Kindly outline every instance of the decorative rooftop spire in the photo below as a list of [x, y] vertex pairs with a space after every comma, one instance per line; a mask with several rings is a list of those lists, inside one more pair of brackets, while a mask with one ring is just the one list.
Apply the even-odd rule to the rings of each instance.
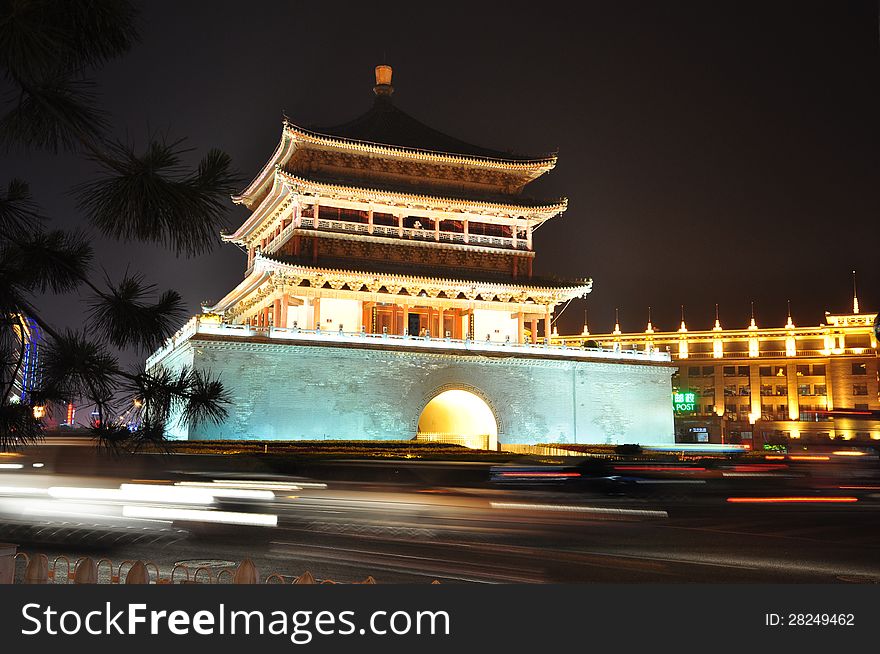
[[857, 295], [857, 288], [856, 271], [854, 270], [852, 271], [853, 285], [853, 314], [859, 314], [860, 312], [859, 303]]
[[619, 308], [615, 308], [615, 325], [614, 329], [613, 334], [617, 335], [621, 335], [621, 331], [619, 323]]
[[681, 308], [681, 323], [680, 327], [679, 332], [687, 332], [686, 324], [685, 321], [685, 317], [684, 306], [682, 303]]
[[794, 328], [795, 326], [792, 319], [791, 312], [791, 304], [790, 300], [787, 300], [787, 321], [786, 328]]
[[748, 328], [753, 330], [758, 328], [757, 327], [755, 318], [754, 305], [754, 301], [751, 301], [751, 317], [750, 324]]
[[584, 319], [582, 335], [585, 336], [589, 336], [590, 334], [588, 327], [588, 322], [587, 309], [585, 306], [584, 311]]
[[392, 84], [392, 78], [393, 70], [390, 65], [382, 64], [375, 67], [375, 74], [376, 84], [373, 89], [377, 97], [389, 99], [394, 91]]
[[651, 317], [651, 306], [649, 306], [648, 309], [648, 319], [646, 331], [647, 334], [653, 334], [654, 332]]

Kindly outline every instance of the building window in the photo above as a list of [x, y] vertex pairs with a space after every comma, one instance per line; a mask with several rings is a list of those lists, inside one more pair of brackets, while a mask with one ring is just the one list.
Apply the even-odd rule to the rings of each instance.
[[689, 367], [688, 370], [688, 376], [691, 377], [697, 377], [701, 376], [701, 371], [700, 367]]
[[759, 368], [759, 372], [760, 376], [772, 376], [772, 370], [770, 366], [762, 366]]
[[711, 366], [703, 366], [702, 369], [702, 375], [705, 377], [710, 377], [714, 376], [714, 368]]
[[787, 386], [777, 385], [776, 388], [776, 395], [779, 396], [787, 396]]
[[762, 384], [760, 387], [760, 392], [761, 396], [770, 396], [774, 395], [773, 386], [766, 384]]
[[749, 366], [738, 366], [737, 373], [738, 376], [743, 376], [748, 377], [750, 374], [749, 370]]
[[852, 363], [852, 375], [866, 375], [867, 373], [866, 367], [867, 369], [866, 363]]
[[853, 387], [853, 396], [868, 396], [867, 384], [855, 384]]
[[803, 396], [811, 396], [810, 388], [810, 384], [798, 384], [798, 395]]
[[734, 366], [724, 366], [723, 369], [723, 375], [726, 377], [731, 376], [735, 376], [736, 372], [736, 367]]
[[859, 410], [868, 410], [869, 408], [868, 404], [864, 403], [855, 403], [854, 409]]
[[797, 376], [810, 376], [810, 365], [798, 365], [797, 368], [797, 373], [796, 371]]
[[814, 385], [814, 394], [820, 396], [827, 396], [827, 385], [823, 384]]
[[815, 376], [825, 376], [825, 364], [814, 364], [812, 367], [812, 374]]
[[784, 377], [786, 376], [786, 372], [785, 367], [781, 366], [773, 366], [772, 368], [773, 372], [773, 376], [780, 377]]
[[747, 385], [740, 385], [738, 394], [741, 396], [746, 396], [750, 395], [750, 387]]
[[737, 394], [737, 389], [736, 385], [725, 385], [724, 390], [725, 397], [726, 396], [736, 396]]

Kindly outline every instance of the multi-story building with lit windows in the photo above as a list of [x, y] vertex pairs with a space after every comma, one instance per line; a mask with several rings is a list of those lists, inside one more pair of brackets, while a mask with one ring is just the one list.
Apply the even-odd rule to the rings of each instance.
[[823, 324], [797, 327], [789, 314], [787, 324], [780, 327], [760, 327], [753, 316], [746, 328], [725, 329], [717, 318], [711, 330], [689, 330], [683, 318], [678, 331], [657, 331], [649, 321], [644, 332], [624, 333], [616, 323], [613, 333], [590, 334], [587, 327], [578, 335], [552, 337], [555, 343], [573, 346], [590, 341], [622, 351], [668, 351], [680, 367], [672, 383], [680, 397], [674, 397], [676, 410], [676, 437], [679, 442], [740, 442], [758, 447], [797, 438], [802, 441], [851, 440], [880, 440], [880, 391], [878, 381], [877, 313], [861, 313], [857, 297], [853, 298], [852, 312], [825, 314]]

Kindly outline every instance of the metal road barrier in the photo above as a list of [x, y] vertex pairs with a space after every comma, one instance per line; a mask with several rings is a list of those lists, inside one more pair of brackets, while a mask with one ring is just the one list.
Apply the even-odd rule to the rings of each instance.
[[[318, 579], [309, 571], [294, 575], [272, 572], [263, 579], [252, 559], [244, 559], [237, 566], [224, 568], [215, 573], [207, 566], [201, 566], [192, 573], [185, 563], [175, 563], [169, 576], [163, 577], [157, 564], [151, 561], [125, 560], [116, 566], [111, 559], [101, 558], [97, 562], [90, 557], [80, 557], [74, 562], [64, 555], [55, 556], [50, 566], [49, 557], [42, 553], [17, 552], [14, 545], [0, 544], [0, 584], [99, 584], [116, 585], [231, 584], [303, 584], [307, 585], [344, 583], [371, 585], [378, 583], [371, 574], [361, 581], [343, 582], [331, 579]], [[17, 565], [20, 560], [24, 563], [22, 573], [16, 576]], [[439, 580], [433, 580], [431, 584], [439, 584]]]

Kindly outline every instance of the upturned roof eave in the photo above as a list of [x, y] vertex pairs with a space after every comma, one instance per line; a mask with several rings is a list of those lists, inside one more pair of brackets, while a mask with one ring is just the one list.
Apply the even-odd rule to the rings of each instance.
[[587, 293], [591, 292], [593, 283], [592, 279], [571, 280], [573, 285], [563, 286], [543, 286], [524, 284], [514, 284], [498, 281], [484, 281], [459, 279], [418, 275], [407, 275], [381, 272], [369, 273], [360, 270], [336, 268], [324, 268], [317, 266], [307, 266], [285, 262], [268, 255], [257, 255], [257, 260], [267, 262], [274, 266], [278, 266], [290, 269], [300, 269], [307, 270], [322, 274], [332, 274], [357, 276], [372, 275], [377, 278], [388, 279], [406, 285], [406, 281], [418, 281], [444, 285], [501, 287], [515, 290], [545, 292], [576, 292]]
[[[369, 195], [382, 195], [398, 198], [403, 201], [426, 204], [439, 204], [451, 206], [468, 207], [478, 206], [493, 210], [529, 214], [543, 214], [538, 220], [543, 222], [566, 211], [568, 206], [568, 198], [561, 198], [553, 203], [541, 205], [508, 204], [461, 199], [430, 195], [420, 195], [399, 191], [394, 191], [357, 186], [341, 185], [317, 181], [289, 173], [276, 166], [272, 188], [260, 204], [261, 207], [272, 196], [274, 201], [278, 201], [286, 187], [286, 183], [300, 184], [333, 192], [358, 193]], [[223, 241], [243, 244], [243, 240], [260, 222], [257, 207], [234, 233], [220, 236]]]
[[510, 170], [512, 172], [523, 173], [529, 182], [555, 168], [558, 156], [554, 153], [541, 158], [514, 160], [442, 152], [350, 139], [323, 134], [300, 127], [291, 122], [285, 117], [282, 127], [282, 135], [276, 148], [269, 160], [248, 185], [238, 194], [231, 196], [232, 201], [237, 204], [242, 204], [251, 208], [254, 196], [268, 181], [273, 169], [286, 163], [298, 142], [313, 143], [326, 146], [380, 154], [396, 155], [419, 160], [433, 159], [442, 162]]

